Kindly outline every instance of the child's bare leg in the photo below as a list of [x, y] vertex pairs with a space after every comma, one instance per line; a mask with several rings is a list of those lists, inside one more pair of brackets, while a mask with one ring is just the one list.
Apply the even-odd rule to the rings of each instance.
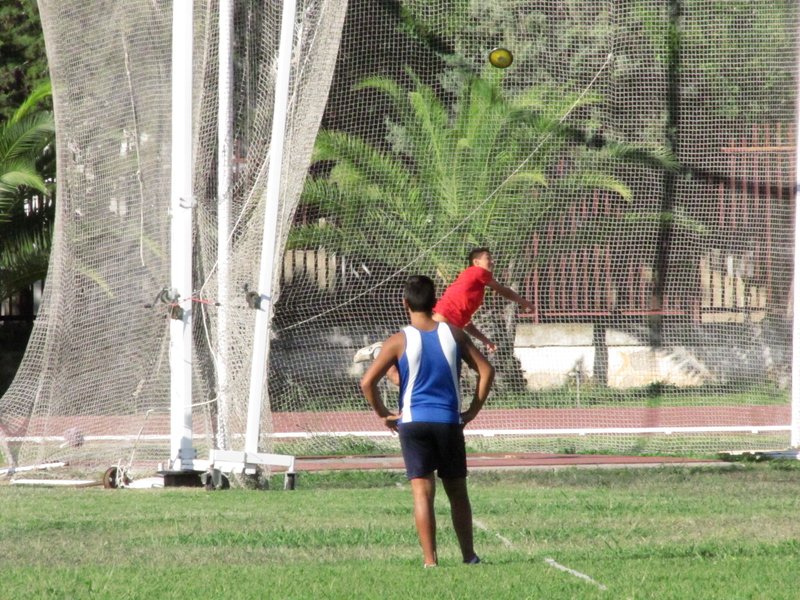
[[410, 480], [414, 502], [414, 514], [415, 522], [426, 565], [434, 565], [438, 564], [436, 553], [436, 522], [434, 510], [435, 482], [435, 475], [431, 473], [426, 476]]
[[442, 479], [442, 483], [450, 501], [452, 521], [459, 543], [464, 561], [469, 561], [476, 557], [473, 541], [473, 526], [471, 506], [467, 490], [466, 478], [452, 479]]

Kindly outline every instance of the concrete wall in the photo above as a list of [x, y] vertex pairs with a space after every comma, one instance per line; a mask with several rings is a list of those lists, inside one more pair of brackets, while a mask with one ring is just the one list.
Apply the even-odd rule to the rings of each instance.
[[[593, 343], [596, 324], [522, 324], [517, 327], [515, 342], [515, 356], [519, 358], [529, 389], [539, 389], [564, 385], [570, 381], [594, 377], [597, 351]], [[682, 347], [677, 347], [654, 350], [650, 346], [625, 332], [613, 329], [606, 329], [604, 338], [608, 357], [607, 374], [607, 386], [618, 388], [642, 387], [654, 382], [683, 387], [700, 385], [713, 380], [713, 375], [691, 351]]]

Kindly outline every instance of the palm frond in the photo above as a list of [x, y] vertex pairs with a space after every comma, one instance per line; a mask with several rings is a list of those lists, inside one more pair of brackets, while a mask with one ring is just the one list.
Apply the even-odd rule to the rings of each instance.
[[20, 107], [15, 112], [11, 117], [10, 122], [15, 123], [17, 122], [34, 110], [37, 104], [43, 99], [52, 95], [52, 86], [50, 81], [48, 80], [35, 88], [28, 96]]
[[608, 165], [631, 149], [619, 147], [602, 154], [592, 150], [593, 161], [578, 166], [574, 154], [586, 151], [570, 136], [577, 126], [560, 122], [569, 109], [598, 102], [601, 96], [538, 87], [514, 101], [504, 98], [498, 74], [490, 80], [469, 75], [459, 82], [453, 106], [444, 105], [432, 88], [412, 76], [414, 87], [409, 92], [396, 82], [379, 77], [363, 81], [356, 88], [375, 88], [393, 100], [389, 127], [393, 152], [382, 151], [363, 140], [340, 132], [320, 132], [313, 158], [335, 162], [327, 179], [306, 181], [302, 202], [318, 207], [321, 221], [294, 230], [290, 243], [295, 247], [312, 245], [379, 258], [388, 265], [405, 267], [411, 254], [438, 273], [453, 276], [462, 268], [462, 249], [469, 245], [488, 245], [506, 252], [522, 252], [534, 229], [546, 219], [554, 218], [578, 195], [602, 189], [628, 199], [633, 195], [626, 184], [609, 173]]
[[666, 213], [653, 212], [651, 213], [638, 213], [640, 212], [629, 213], [624, 216], [624, 223], [635, 227], [640, 230], [645, 228], [655, 232], [667, 221], [671, 228], [675, 231], [681, 230], [685, 234], [690, 234], [698, 236], [703, 236], [708, 234], [708, 229], [706, 225], [686, 213], [686, 211], [680, 208], [676, 208], [672, 212]]
[[353, 90], [374, 89], [386, 94], [391, 99], [398, 118], [400, 122], [409, 123], [413, 118], [413, 112], [410, 105], [408, 97], [408, 91], [404, 89], [394, 80], [383, 77], [370, 77], [353, 86]]
[[0, 132], [0, 160], [7, 160], [22, 157], [33, 159], [32, 154], [40, 153], [47, 144], [51, 142], [55, 133], [55, 126], [53, 117], [51, 113], [38, 113], [32, 115], [28, 115], [16, 122], [9, 122]]
[[41, 176], [34, 167], [28, 165], [21, 161], [3, 164], [4, 172], [0, 172], [0, 181], [11, 189], [16, 190], [19, 186], [23, 186], [31, 188], [45, 194], [49, 191]]
[[13, 296], [37, 281], [44, 279], [47, 273], [48, 263], [51, 246], [51, 235], [49, 229], [23, 229], [5, 224], [0, 224], [0, 276], [0, 301]]

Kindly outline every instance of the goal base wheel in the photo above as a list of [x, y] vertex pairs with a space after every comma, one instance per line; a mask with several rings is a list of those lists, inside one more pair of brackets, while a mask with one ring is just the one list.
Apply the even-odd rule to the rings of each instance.
[[117, 488], [118, 467], [109, 467], [104, 473], [102, 480], [103, 486], [106, 489]]

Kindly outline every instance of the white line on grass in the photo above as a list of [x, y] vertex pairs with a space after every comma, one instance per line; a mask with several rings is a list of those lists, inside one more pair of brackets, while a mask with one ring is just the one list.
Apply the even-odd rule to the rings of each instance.
[[[513, 548], [513, 544], [506, 538], [498, 534], [493, 534], [498, 538], [509, 548]], [[473, 518], [473, 523], [479, 528], [489, 533], [489, 529], [482, 523], [474, 519]]]
[[[553, 559], [547, 557], [544, 562], [556, 568], [571, 574], [588, 582], [598, 586], [598, 588], [605, 591], [607, 588], [587, 575], [574, 570], [560, 564]], [[473, 524], [480, 529], [489, 533], [491, 533], [488, 527], [476, 519], [473, 519]], [[495, 533], [494, 535], [498, 538], [509, 548], [514, 548], [513, 544], [506, 538]]]
[[553, 559], [549, 558], [544, 559], [546, 563], [558, 569], [562, 570], [587, 581], [598, 586], [602, 590], [607, 590], [607, 588], [603, 585], [589, 577], [589, 576], [569, 568], [560, 564]]

